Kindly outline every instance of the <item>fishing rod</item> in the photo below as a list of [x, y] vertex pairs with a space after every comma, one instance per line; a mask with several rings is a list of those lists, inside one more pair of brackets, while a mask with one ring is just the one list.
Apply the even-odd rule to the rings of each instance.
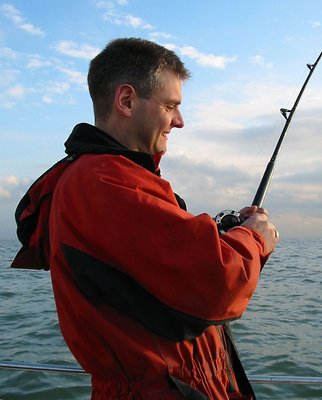
[[[322, 51], [316, 60], [314, 64], [306, 64], [310, 71], [297, 97], [291, 110], [283, 108], [279, 109], [285, 120], [285, 124], [276, 146], [270, 160], [267, 165], [264, 173], [252, 203], [255, 206], [261, 207], [267, 192], [274, 170], [276, 161], [281, 147], [286, 135], [287, 130], [289, 126], [298, 104], [307, 85], [314, 71], [322, 56]], [[217, 224], [218, 229], [221, 234], [226, 232], [233, 227], [240, 225], [243, 221], [238, 212], [231, 210], [225, 210], [217, 214], [214, 219]]]

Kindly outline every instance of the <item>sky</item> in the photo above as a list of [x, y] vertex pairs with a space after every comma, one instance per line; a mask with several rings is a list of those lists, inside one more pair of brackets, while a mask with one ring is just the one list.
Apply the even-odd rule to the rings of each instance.
[[[184, 84], [181, 109], [185, 123], [184, 129], [172, 129], [168, 143], [168, 150], [161, 163], [162, 177], [170, 182], [174, 190], [186, 200], [189, 211], [196, 215], [205, 212], [213, 216], [225, 209], [239, 210], [251, 203], [262, 176], [286, 121], [280, 113], [280, 108], [291, 109], [309, 71], [306, 64], [314, 64], [322, 50], [322, 2], [318, 0], [220, 0], [184, 1], [119, 0], [111, 1], [89, 0], [68, 1], [18, 0], [4, 2], [0, 2], [0, 239], [10, 239], [15, 237], [14, 211], [21, 197], [36, 178], [64, 155], [64, 143], [74, 126], [80, 122], [93, 123], [92, 105], [88, 93], [86, 79], [89, 62], [110, 41], [118, 37], [139, 37], [155, 41], [176, 52], [191, 72], [192, 78]], [[276, 162], [276, 167], [264, 203], [282, 238], [322, 238], [322, 61], [317, 66], [297, 108]]]

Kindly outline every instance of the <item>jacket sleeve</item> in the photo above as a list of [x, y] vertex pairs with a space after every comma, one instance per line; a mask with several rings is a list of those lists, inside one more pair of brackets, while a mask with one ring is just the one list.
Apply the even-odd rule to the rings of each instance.
[[[180, 208], [169, 183], [123, 157], [106, 155], [96, 156], [85, 155], [78, 160], [66, 172], [57, 186], [53, 199], [50, 230], [52, 243], [59, 242], [65, 262], [73, 272], [80, 289], [90, 298], [108, 303], [120, 311], [134, 318], [151, 330], [173, 340], [181, 340], [197, 336], [210, 325], [222, 323], [240, 317], [244, 311], [256, 287], [260, 271], [267, 257], [263, 239], [255, 232], [240, 226], [219, 237], [214, 220], [207, 214], [193, 215]], [[170, 324], [163, 329], [165, 319]]]

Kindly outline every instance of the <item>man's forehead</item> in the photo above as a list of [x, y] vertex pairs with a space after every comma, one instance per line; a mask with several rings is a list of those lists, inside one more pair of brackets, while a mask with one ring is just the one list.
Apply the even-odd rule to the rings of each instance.
[[161, 85], [159, 88], [156, 88], [155, 92], [161, 94], [176, 98], [180, 97], [179, 98], [179, 102], [181, 98], [182, 85], [182, 81], [178, 76], [177, 74], [172, 71], [166, 70], [161, 73], [160, 77], [160, 81]]

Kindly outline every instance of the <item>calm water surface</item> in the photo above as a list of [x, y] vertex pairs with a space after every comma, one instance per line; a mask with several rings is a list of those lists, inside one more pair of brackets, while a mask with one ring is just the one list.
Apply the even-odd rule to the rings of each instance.
[[[271, 375], [322, 376], [322, 239], [315, 240], [281, 240], [276, 251], [263, 271], [258, 287], [249, 307], [241, 319], [231, 324], [242, 360], [248, 374], [253, 375]], [[48, 272], [15, 270], [9, 268], [10, 263], [19, 246], [16, 241], [0, 241], [0, 361], [8, 361], [75, 366], [76, 362], [66, 346], [60, 334]], [[88, 400], [90, 396], [90, 376], [67, 374], [8, 370], [0, 369], [0, 400]], [[271, 399], [322, 399], [322, 386], [256, 384], [254, 387], [258, 400]]]

